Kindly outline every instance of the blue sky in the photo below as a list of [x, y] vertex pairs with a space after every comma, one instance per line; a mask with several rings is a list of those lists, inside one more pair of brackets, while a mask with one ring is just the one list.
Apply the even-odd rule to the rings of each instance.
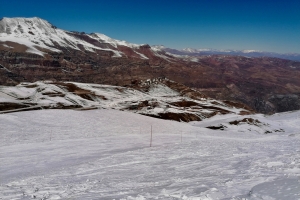
[[151, 45], [158, 44], [162, 44], [168, 47], [181, 49], [187, 47], [198, 48], [233, 49], [241, 50], [244, 49], [251, 49], [286, 53], [291, 52], [300, 53], [300, 0], [253, 0], [249, 1], [239, 0], [162, 0], [86, 0], [82, 1], [76, 0], [0, 0], [0, 17], [32, 17], [36, 16], [47, 20], [61, 29], [81, 31], [89, 33], [93, 32], [97, 32], [105, 34], [113, 38], [140, 44], [147, 43]]

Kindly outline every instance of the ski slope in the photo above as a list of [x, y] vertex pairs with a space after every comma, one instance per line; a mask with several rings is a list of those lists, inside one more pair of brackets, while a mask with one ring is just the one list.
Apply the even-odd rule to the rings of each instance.
[[[215, 199], [246, 199], [251, 200], [262, 199], [266, 200], [275, 199], [300, 199], [300, 137], [299, 112], [282, 113], [267, 117], [252, 115], [271, 125], [286, 131], [269, 134], [264, 134], [251, 130], [247, 127], [242, 130], [229, 125], [224, 131], [206, 129], [201, 127], [201, 123], [208, 125], [218, 124], [222, 118], [223, 123], [235, 117], [229, 114], [227, 120], [225, 116], [217, 116], [198, 122], [185, 123], [158, 119], [118, 110], [101, 109], [85, 111], [65, 110], [44, 110], [19, 112], [0, 115], [1, 136], [0, 145], [0, 199], [6, 200], [19, 199], [117, 199], [127, 200], [160, 199], [206, 200]], [[153, 134], [152, 147], [149, 147], [151, 126]]]

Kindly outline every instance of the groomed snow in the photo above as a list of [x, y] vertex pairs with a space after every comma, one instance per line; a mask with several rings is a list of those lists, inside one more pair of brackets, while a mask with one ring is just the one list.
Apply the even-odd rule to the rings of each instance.
[[[260, 134], [254, 131], [242, 132], [235, 130], [215, 131], [204, 128], [198, 123], [184, 123], [162, 120], [122, 111], [104, 109], [85, 111], [63, 110], [45, 110], [14, 113], [0, 115], [1, 138], [0, 143], [0, 199], [6, 200], [17, 199], [117, 199], [130, 200], [153, 199], [174, 199], [195, 200], [226, 199], [239, 200], [243, 199], [254, 200], [286, 199], [293, 200], [300, 199], [300, 135], [299, 118], [300, 112], [283, 113], [268, 117], [260, 116], [264, 121], [281, 127], [289, 131], [269, 134]], [[220, 118], [216, 117], [203, 122], [209, 124], [219, 123]], [[149, 147], [151, 124], [153, 132], [153, 147]], [[229, 120], [223, 116], [224, 121]]]

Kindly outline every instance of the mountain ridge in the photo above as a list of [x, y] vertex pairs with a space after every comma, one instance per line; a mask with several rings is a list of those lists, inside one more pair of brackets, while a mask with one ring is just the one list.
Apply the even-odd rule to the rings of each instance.
[[[146, 45], [144, 44], [139, 45], [124, 41], [113, 39], [101, 33], [94, 33], [88, 34], [81, 32], [66, 31], [58, 28], [45, 20], [37, 17], [31, 18], [3, 18], [0, 22], [0, 41], [4, 47], [7, 47], [12, 49], [17, 48], [13, 45], [5, 44], [5, 42], [16, 42], [27, 47], [26, 52], [37, 54], [43, 56], [49, 51], [54, 52], [62, 52], [62, 48], [67, 48], [77, 50], [97, 53], [98, 50], [113, 53], [113, 57], [133, 56], [144, 59], [148, 59], [148, 57], [141, 52], [140, 48]], [[128, 47], [132, 49], [132, 52], [128, 53], [121, 47]]]

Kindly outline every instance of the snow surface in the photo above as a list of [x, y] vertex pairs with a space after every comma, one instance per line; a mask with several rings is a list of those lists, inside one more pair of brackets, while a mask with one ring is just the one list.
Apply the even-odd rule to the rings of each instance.
[[[0, 115], [1, 138], [0, 143], [0, 199], [6, 200], [17, 199], [118, 199], [129, 200], [158, 199], [209, 200], [213, 199], [254, 200], [286, 199], [291, 200], [300, 199], [300, 130], [299, 119], [300, 111], [277, 114], [273, 116], [257, 116], [267, 124], [282, 127], [286, 131], [272, 134], [260, 134], [254, 131], [240, 132], [236, 129], [227, 129], [223, 131], [216, 131], [204, 128], [205, 125], [219, 123], [222, 117], [223, 124], [235, 117], [231, 115], [217, 116], [203, 121], [204, 126], [199, 122], [184, 123], [162, 120], [122, 111], [101, 109], [86, 111], [62, 110], [43, 110], [4, 114]], [[153, 132], [153, 146], [149, 147], [151, 124]]]

